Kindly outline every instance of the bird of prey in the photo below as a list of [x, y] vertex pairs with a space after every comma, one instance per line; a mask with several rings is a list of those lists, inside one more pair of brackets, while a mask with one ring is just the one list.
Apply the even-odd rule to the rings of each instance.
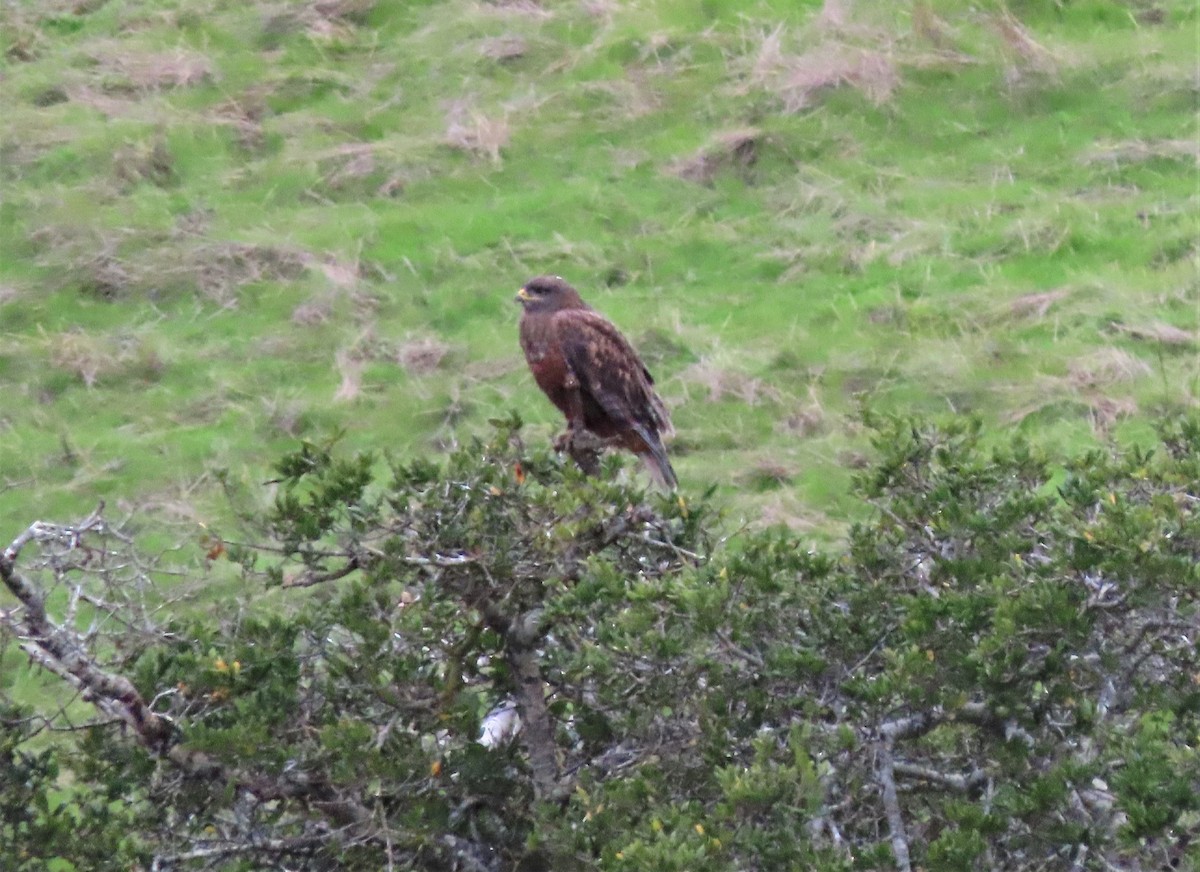
[[567, 443], [586, 431], [608, 444], [622, 447], [638, 455], [656, 482], [668, 489], [675, 489], [677, 481], [661, 439], [673, 432], [667, 408], [655, 391], [653, 378], [627, 340], [612, 323], [583, 302], [575, 288], [558, 276], [538, 276], [527, 281], [515, 297], [524, 309], [520, 324], [520, 342], [531, 371], [539, 387], [563, 413], [568, 421]]

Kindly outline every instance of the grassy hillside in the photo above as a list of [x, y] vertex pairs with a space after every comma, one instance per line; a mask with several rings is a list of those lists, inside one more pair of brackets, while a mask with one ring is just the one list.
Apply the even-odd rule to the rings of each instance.
[[1196, 404], [1198, 363], [1197, 10], [1189, 0], [862, 3], [704, 0], [230, 2], [226, 0], [21, 0], [5, 4], [0, 262], [0, 536], [14, 534], [34, 517], [84, 515], [99, 497], [187, 524], [221, 518], [218, 472], [256, 484], [267, 462], [299, 437], [320, 438], [344, 429], [346, 443], [412, 454], [443, 450], [514, 406], [548, 439], [560, 422], [527, 375], [516, 344], [515, 288], [531, 274], [559, 272], [629, 333], [656, 371], [681, 433], [672, 450], [685, 490], [719, 483], [740, 513], [831, 533], [853, 510], [844, 489], [863, 448], [855, 411], [864, 400], [879, 408], [975, 414], [1053, 446], [1142, 437], [1162, 410]]

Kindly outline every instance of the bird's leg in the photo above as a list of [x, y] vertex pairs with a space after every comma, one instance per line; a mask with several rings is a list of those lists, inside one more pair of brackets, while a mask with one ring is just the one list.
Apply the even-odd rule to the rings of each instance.
[[567, 392], [567, 430], [554, 439], [554, 447], [556, 451], [569, 453], [579, 468], [587, 475], [595, 475], [599, 470], [599, 457], [605, 443], [587, 430], [584, 421], [582, 396], [580, 390], [580, 383], [575, 373], [568, 368], [563, 384]]
[[582, 396], [580, 389], [581, 385], [574, 371], [568, 367], [563, 384], [567, 397], [567, 407], [566, 414], [568, 425], [568, 432], [580, 432], [585, 430]]

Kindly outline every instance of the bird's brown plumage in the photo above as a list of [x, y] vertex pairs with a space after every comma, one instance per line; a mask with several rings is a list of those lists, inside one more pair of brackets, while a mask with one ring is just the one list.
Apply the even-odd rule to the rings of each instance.
[[653, 386], [654, 380], [632, 347], [614, 325], [582, 301], [577, 291], [561, 278], [541, 275], [528, 281], [516, 296], [524, 309], [520, 327], [521, 347], [537, 384], [566, 417], [570, 432], [586, 431], [638, 454], [657, 481], [669, 489], [677, 484], [661, 438], [673, 432], [668, 412]]

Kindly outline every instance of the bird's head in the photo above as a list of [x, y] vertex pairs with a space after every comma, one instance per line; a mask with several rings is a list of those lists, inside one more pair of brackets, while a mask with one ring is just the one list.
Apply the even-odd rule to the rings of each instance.
[[521, 287], [515, 298], [526, 311], [551, 311], [574, 308], [587, 308], [576, 290], [561, 277], [545, 275], [532, 278]]

